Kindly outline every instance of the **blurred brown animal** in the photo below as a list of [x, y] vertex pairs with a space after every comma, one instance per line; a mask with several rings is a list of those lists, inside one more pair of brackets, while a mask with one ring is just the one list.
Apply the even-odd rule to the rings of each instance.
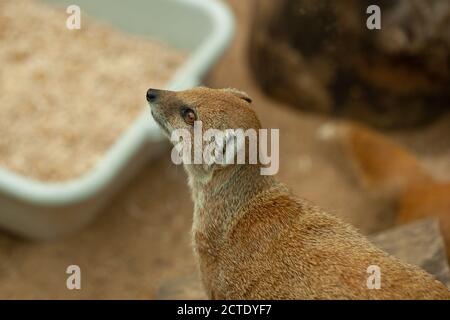
[[[400, 261], [376, 247], [352, 227], [307, 201], [294, 196], [286, 186], [276, 181], [273, 176], [260, 175], [261, 164], [210, 164], [185, 164], [194, 203], [194, 212], [192, 232], [194, 250], [198, 263], [202, 282], [209, 297], [213, 299], [450, 299], [450, 294], [444, 285], [419, 268]], [[178, 92], [150, 89], [147, 94], [153, 116], [169, 138], [175, 129], [185, 129], [192, 133], [194, 120], [202, 121], [204, 129], [261, 129], [260, 123], [250, 104], [251, 100], [245, 93], [232, 89], [195, 88], [190, 90]], [[374, 265], [381, 268], [381, 289], [369, 289], [367, 285], [368, 267]]]
[[392, 194], [397, 204], [398, 210], [398, 223], [407, 223], [417, 219], [432, 217], [438, 217], [447, 249], [447, 254], [450, 258], [450, 182], [436, 182], [420, 165], [415, 157], [407, 150], [387, 137], [368, 128], [354, 124], [348, 124], [341, 132], [350, 155], [357, 166], [364, 182], [370, 188], [383, 191]]

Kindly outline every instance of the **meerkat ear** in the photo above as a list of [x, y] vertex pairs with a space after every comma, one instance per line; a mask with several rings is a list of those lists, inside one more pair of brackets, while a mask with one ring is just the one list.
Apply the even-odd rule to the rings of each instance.
[[244, 100], [250, 103], [252, 102], [252, 98], [246, 93], [237, 89], [233, 88], [228, 88], [224, 90], [226, 91], [233, 94], [239, 98]]

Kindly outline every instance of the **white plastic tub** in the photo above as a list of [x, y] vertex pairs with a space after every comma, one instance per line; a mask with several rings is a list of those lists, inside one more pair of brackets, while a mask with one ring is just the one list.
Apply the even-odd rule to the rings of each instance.
[[[160, 131], [152, 119], [148, 107], [143, 106], [143, 113], [116, 142], [92, 171], [77, 179], [62, 183], [44, 183], [21, 176], [0, 167], [0, 227], [32, 239], [51, 239], [75, 231], [93, 219], [102, 207], [121, 186], [153, 155], [157, 154], [161, 137]], [[81, 12], [108, 22], [125, 31], [149, 36], [163, 41], [176, 48], [187, 50], [190, 54], [188, 60], [177, 72], [168, 86], [169, 89], [178, 90], [198, 85], [200, 80], [223, 52], [231, 40], [234, 25], [232, 16], [226, 6], [215, 0], [132, 0], [128, 1], [114, 0], [46, 0], [50, 2], [66, 6], [75, 4], [80, 6]]]

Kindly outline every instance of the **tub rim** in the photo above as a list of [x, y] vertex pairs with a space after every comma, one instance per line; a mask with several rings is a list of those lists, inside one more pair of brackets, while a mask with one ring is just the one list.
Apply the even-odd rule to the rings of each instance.
[[[163, 137], [157, 125], [152, 118], [147, 107], [129, 126], [110, 147], [96, 165], [80, 177], [61, 182], [43, 182], [14, 172], [4, 167], [0, 167], [0, 193], [24, 202], [38, 205], [53, 206], [63, 206], [77, 203], [91, 199], [102, 190], [106, 188], [139, 150], [145, 143], [161, 141]], [[234, 31], [234, 18], [227, 6], [219, 0], [170, 0], [193, 6], [211, 18], [212, 28], [209, 34], [196, 49], [191, 52], [188, 59], [175, 73], [166, 89], [175, 90], [182, 90], [198, 85], [201, 79], [223, 52], [230, 42]]]

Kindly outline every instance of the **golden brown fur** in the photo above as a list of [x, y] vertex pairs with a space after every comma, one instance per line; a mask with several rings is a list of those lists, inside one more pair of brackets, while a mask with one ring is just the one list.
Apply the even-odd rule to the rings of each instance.
[[[259, 165], [214, 165], [207, 167], [200, 165], [186, 165], [195, 206], [192, 231], [194, 250], [197, 258], [203, 285], [210, 298], [217, 299], [449, 299], [450, 295], [445, 286], [417, 267], [402, 262], [388, 255], [373, 245], [349, 225], [306, 201], [296, 197], [283, 185], [270, 176], [260, 176]], [[230, 128], [260, 128], [259, 122], [244, 93], [223, 89], [198, 88], [181, 92], [159, 91], [157, 100], [151, 104], [152, 114], [168, 134], [175, 128], [193, 129], [179, 116], [179, 108], [184, 105], [194, 109], [205, 130], [209, 128], [225, 129]], [[381, 269], [381, 289], [367, 289], [367, 268], [371, 265], [378, 265]]]

